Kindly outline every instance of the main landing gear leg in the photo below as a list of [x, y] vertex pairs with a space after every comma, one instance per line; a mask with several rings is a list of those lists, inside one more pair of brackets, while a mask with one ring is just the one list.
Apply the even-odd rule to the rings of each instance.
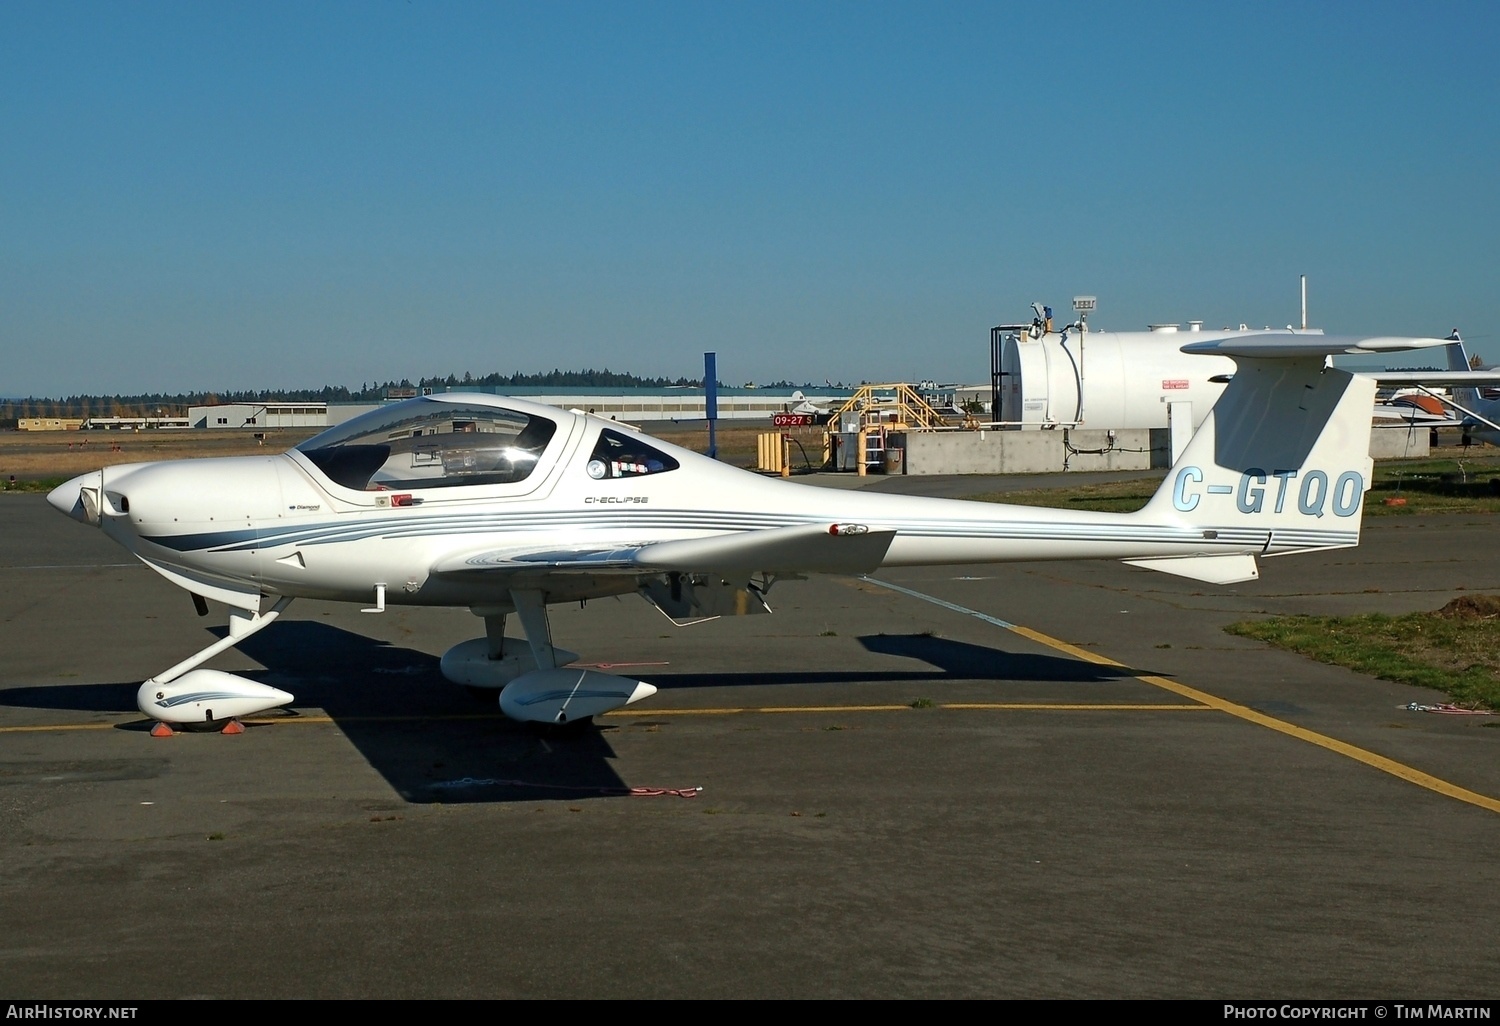
[[551, 638], [549, 621], [542, 592], [537, 590], [512, 590], [510, 594], [538, 669], [543, 670], [555, 669], [557, 665]]
[[[578, 654], [551, 646], [543, 595], [539, 590], [521, 591], [514, 599], [509, 594], [504, 605], [471, 606], [470, 611], [484, 621], [484, 636], [457, 643], [443, 654], [439, 667], [445, 678], [468, 689], [475, 697], [493, 701], [499, 692], [514, 679], [539, 669], [553, 669], [578, 660]], [[527, 638], [506, 637], [507, 618], [519, 607], [523, 610], [520, 617]]]
[[[550, 625], [543, 593], [537, 590], [517, 590], [510, 593], [537, 668], [536, 673], [557, 670], [557, 661], [550, 632]], [[548, 720], [542, 721], [539, 725], [544, 730], [576, 733], [592, 724], [592, 714], [569, 718], [567, 710], [568, 702], [564, 699], [561, 709]], [[502, 692], [502, 709], [505, 709], [505, 698]]]
[[[510, 591], [508, 604], [500, 608], [492, 606], [471, 607], [471, 611], [485, 619], [486, 636], [457, 644], [443, 655], [441, 665], [444, 676], [458, 684], [498, 689], [500, 709], [508, 716], [521, 722], [570, 729], [589, 723], [594, 716], [617, 709], [656, 693], [652, 685], [587, 668], [569, 667], [579, 656], [553, 646], [546, 606], [546, 596], [540, 589], [518, 589]], [[504, 637], [505, 615], [513, 609], [522, 623], [526, 643], [523, 648], [520, 639]]]
[[252, 613], [246, 610], [232, 609], [230, 613], [229, 632], [225, 637], [196, 654], [147, 680], [145, 684], [153, 685], [170, 683], [214, 656], [235, 646], [242, 640], [262, 630], [277, 618], [293, 600], [291, 596], [283, 596], [266, 613]]
[[488, 650], [487, 655], [490, 660], [498, 660], [504, 657], [504, 645], [506, 621], [506, 615], [502, 613], [497, 615], [487, 615], [483, 617], [485, 627]]

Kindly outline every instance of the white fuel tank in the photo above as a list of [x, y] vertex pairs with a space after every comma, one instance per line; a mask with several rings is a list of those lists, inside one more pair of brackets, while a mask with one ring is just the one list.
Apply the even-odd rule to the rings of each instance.
[[1235, 335], [1240, 333], [1160, 330], [1145, 332], [1051, 332], [1034, 339], [1023, 334], [1007, 337], [1001, 347], [999, 421], [1028, 428], [1058, 425], [1114, 430], [1168, 427], [1169, 403], [1190, 402], [1193, 428], [1197, 427], [1222, 392], [1225, 385], [1210, 378], [1232, 374], [1236, 365], [1229, 357], [1192, 355], [1181, 352], [1181, 345]]

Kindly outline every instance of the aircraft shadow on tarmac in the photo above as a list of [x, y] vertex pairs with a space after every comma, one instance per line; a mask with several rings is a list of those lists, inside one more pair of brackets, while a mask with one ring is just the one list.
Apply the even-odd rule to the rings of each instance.
[[[605, 734], [596, 729], [542, 730], [504, 718], [494, 697], [479, 699], [441, 677], [436, 657], [316, 621], [285, 621], [241, 642], [236, 648], [266, 669], [235, 671], [244, 676], [294, 693], [293, 709], [323, 710], [373, 767], [406, 801], [419, 804], [584, 799], [627, 794], [630, 790], [610, 766], [614, 753]], [[116, 713], [136, 712], [137, 682], [12, 687], [0, 691], [0, 706]], [[120, 725], [121, 729], [140, 732], [142, 744], [161, 744], [145, 737], [151, 722], [143, 717]], [[236, 743], [234, 738], [199, 736], [209, 743]], [[208, 633], [223, 637], [226, 628], [214, 626]]]
[[405, 800], [416, 804], [558, 800], [574, 801], [627, 794], [630, 788], [609, 764], [615, 755], [604, 733], [587, 727], [550, 729], [511, 721], [500, 714], [496, 693], [476, 695], [442, 678], [436, 657], [316, 621], [284, 621], [238, 645], [244, 653], [267, 668], [265, 672], [245, 674], [296, 694], [295, 708], [322, 708], [367, 760]]
[[[610, 765], [614, 755], [607, 733], [588, 727], [557, 730], [516, 723], [501, 716], [493, 698], [478, 698], [443, 679], [434, 656], [315, 621], [284, 621], [239, 643], [239, 649], [266, 669], [242, 674], [295, 693], [294, 708], [323, 709], [372, 766], [405, 800], [417, 804], [587, 799], [628, 794], [630, 789]], [[925, 635], [875, 635], [858, 638], [869, 652], [919, 660], [932, 667], [883, 671], [825, 671], [649, 674], [650, 681], [663, 691], [812, 684], [1025, 680], [1089, 685], [1130, 677], [1133, 671], [1068, 658], [1017, 653]], [[138, 681], [11, 688], [0, 691], [0, 705], [112, 713], [135, 712]], [[143, 719], [121, 725], [145, 733], [150, 722]]]
[[862, 670], [816, 670], [768, 672], [649, 674], [649, 681], [663, 691], [703, 688], [811, 684], [987, 681], [998, 682], [1021, 681], [1072, 684], [1100, 684], [1132, 678], [1140, 671], [1057, 656], [1008, 652], [1002, 649], [955, 641], [925, 634], [905, 635], [878, 634], [858, 637], [858, 641], [871, 653], [909, 658], [927, 663], [932, 669]]

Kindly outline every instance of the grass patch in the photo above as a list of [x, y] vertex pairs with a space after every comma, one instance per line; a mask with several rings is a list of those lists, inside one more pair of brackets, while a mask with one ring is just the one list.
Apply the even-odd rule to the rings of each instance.
[[[1500, 457], [1485, 456], [1478, 458], [1454, 458], [1410, 461], [1386, 461], [1376, 465], [1375, 480], [1365, 499], [1365, 512], [1369, 515], [1409, 515], [1421, 513], [1500, 513]], [[1404, 503], [1391, 506], [1384, 504], [1387, 499], [1405, 499]]]
[[1133, 512], [1143, 507], [1161, 483], [1159, 479], [1145, 478], [1128, 481], [993, 493], [984, 493], [972, 496], [973, 500], [1009, 504], [1121, 513]]
[[59, 476], [33, 479], [18, 479], [13, 485], [6, 481], [3, 491], [18, 493], [46, 493], [69, 479]]
[[1500, 709], [1500, 595], [1461, 596], [1438, 611], [1394, 616], [1371, 614], [1348, 617], [1288, 616], [1233, 624], [1226, 628], [1229, 633], [1254, 638], [1329, 663], [1342, 666], [1385, 679], [1445, 692], [1454, 703], [1474, 708]]
[[312, 436], [313, 429], [262, 432], [265, 442], [255, 439], [253, 430], [203, 430], [126, 432], [49, 431], [35, 432], [0, 431], [0, 480], [7, 482], [12, 474], [22, 483], [52, 478], [59, 482], [99, 468], [129, 463], [215, 456], [264, 455], [280, 452]]

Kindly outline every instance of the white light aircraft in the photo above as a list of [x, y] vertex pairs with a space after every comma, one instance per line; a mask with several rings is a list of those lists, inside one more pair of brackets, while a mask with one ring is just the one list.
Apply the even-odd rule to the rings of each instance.
[[[192, 594], [201, 615], [210, 599], [230, 606], [227, 636], [141, 684], [137, 701], [143, 713], [167, 724], [219, 723], [288, 703], [292, 696], [241, 676], [198, 667], [276, 620], [295, 597], [363, 603], [371, 613], [393, 604], [465, 607], [484, 620], [485, 636], [452, 647], [440, 660], [444, 676], [463, 685], [496, 689], [502, 711], [523, 722], [572, 723], [649, 697], [652, 685], [591, 669], [567, 669], [578, 657], [551, 644], [547, 605], [638, 592], [674, 621], [768, 612], [765, 597], [777, 581], [817, 573], [860, 575], [893, 566], [1103, 557], [1218, 584], [1256, 579], [1256, 557], [1356, 545], [1372, 466], [1368, 450], [1375, 382], [1328, 366], [1327, 356], [1441, 346], [1442, 340], [1313, 336], [1271, 332], [1188, 344], [1185, 351], [1234, 357], [1238, 371], [1153, 498], [1138, 513], [1112, 514], [825, 489], [760, 477], [590, 415], [490, 395], [442, 394], [390, 405], [337, 426], [282, 454], [123, 465], [81, 475], [50, 492], [50, 503], [75, 519], [98, 526], [152, 569]], [[519, 618], [525, 641], [505, 635], [510, 615]]]
[[799, 388], [791, 394], [790, 399], [792, 403], [788, 412], [799, 414], [807, 414], [827, 418], [831, 412], [831, 401], [820, 402], [806, 397]]

